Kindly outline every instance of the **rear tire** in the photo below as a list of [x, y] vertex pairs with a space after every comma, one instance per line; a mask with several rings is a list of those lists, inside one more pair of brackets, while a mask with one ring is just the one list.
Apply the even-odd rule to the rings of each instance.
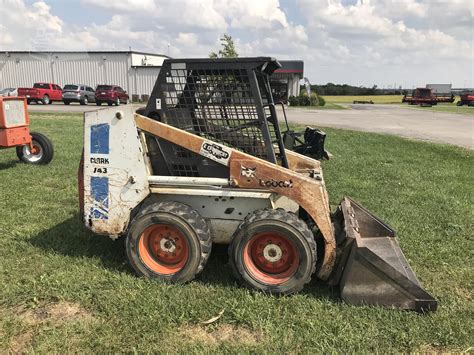
[[229, 260], [234, 274], [241, 284], [247, 287], [273, 294], [282, 295], [292, 294], [301, 290], [305, 284], [309, 283], [316, 267], [316, 243], [312, 233], [308, 226], [294, 214], [281, 209], [262, 209], [248, 215], [238, 228], [229, 247]]
[[212, 246], [211, 232], [207, 223], [195, 210], [188, 206], [177, 202], [162, 202], [149, 205], [139, 212], [130, 224], [129, 232], [126, 238], [126, 252], [130, 265], [138, 275], [161, 280], [182, 283], [194, 279], [203, 269], [209, 257]]
[[40, 165], [47, 164], [52, 160], [54, 154], [54, 150], [52, 142], [45, 136], [41, 133], [31, 132], [33, 146], [34, 150], [30, 149], [29, 145], [19, 146], [16, 147], [16, 152], [19, 159], [24, 162], [30, 164]]
[[100, 101], [96, 101], [96, 105], [99, 106], [103, 105], [102, 104], [102, 102]]

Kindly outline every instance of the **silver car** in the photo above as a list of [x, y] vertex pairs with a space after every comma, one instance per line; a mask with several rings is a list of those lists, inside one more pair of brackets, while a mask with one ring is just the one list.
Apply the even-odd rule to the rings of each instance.
[[17, 89], [15, 88], [7, 88], [3, 89], [0, 89], [0, 97], [6, 97], [13, 96], [17, 96]]
[[82, 105], [86, 105], [90, 102], [95, 102], [95, 91], [91, 87], [81, 84], [69, 84], [64, 86], [62, 95], [62, 99], [65, 105], [69, 105], [72, 102], [78, 102]]

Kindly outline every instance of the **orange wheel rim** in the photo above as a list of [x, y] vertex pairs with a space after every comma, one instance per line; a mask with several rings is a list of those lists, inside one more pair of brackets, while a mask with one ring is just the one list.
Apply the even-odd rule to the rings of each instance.
[[279, 285], [289, 280], [295, 273], [299, 265], [299, 254], [293, 243], [285, 237], [273, 232], [266, 232], [254, 235], [246, 244], [243, 251], [243, 263], [250, 275], [258, 281], [271, 285]]
[[176, 227], [166, 224], [155, 224], [146, 228], [140, 236], [138, 249], [140, 257], [146, 266], [155, 273], [166, 275], [171, 275], [176, 273], [183, 269], [188, 260], [189, 252], [188, 244], [182, 232]]

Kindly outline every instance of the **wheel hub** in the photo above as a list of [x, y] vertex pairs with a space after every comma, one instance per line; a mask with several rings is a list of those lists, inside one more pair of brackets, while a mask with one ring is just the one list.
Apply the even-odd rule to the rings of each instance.
[[168, 274], [180, 269], [185, 265], [188, 258], [188, 245], [184, 236], [178, 228], [165, 224], [156, 224], [147, 228], [143, 233], [142, 238], [144, 249], [142, 249], [144, 258], [149, 261], [149, 264], [154, 266], [161, 273]]
[[169, 236], [165, 236], [167, 237], [162, 238], [160, 242], [160, 246], [163, 251], [169, 253], [173, 253], [176, 249], [175, 241]]
[[269, 262], [278, 262], [281, 258], [283, 254], [282, 250], [278, 245], [269, 243], [264, 247], [263, 252], [263, 257]]
[[43, 151], [41, 146], [35, 141], [32, 142], [32, 146], [31, 149], [29, 145], [24, 145], [23, 148], [23, 155], [26, 160], [32, 163], [34, 163], [40, 160], [43, 156]]
[[244, 263], [251, 274], [258, 279], [268, 284], [279, 284], [293, 275], [297, 270], [299, 263], [299, 257], [298, 252], [292, 241], [285, 236], [272, 232], [265, 232], [254, 235], [248, 242], [244, 249]]

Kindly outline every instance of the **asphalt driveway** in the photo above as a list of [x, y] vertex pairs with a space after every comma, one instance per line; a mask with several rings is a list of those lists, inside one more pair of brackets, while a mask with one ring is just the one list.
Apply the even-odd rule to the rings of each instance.
[[351, 105], [345, 110], [320, 110], [297, 108], [287, 108], [286, 113], [289, 121], [313, 126], [341, 128], [369, 132], [384, 133], [434, 142], [451, 144], [467, 148], [474, 149], [474, 110], [472, 115], [468, 115], [453, 113], [444, 113], [412, 108], [405, 108], [399, 105]]
[[[298, 108], [287, 108], [287, 117], [290, 122], [320, 127], [330, 127], [369, 132], [383, 133], [434, 142], [451, 144], [474, 150], [474, 108], [473, 115], [468, 115], [453, 113], [445, 113], [413, 108], [406, 108], [400, 105], [349, 105], [347, 110], [321, 110]], [[77, 104], [65, 105], [61, 103], [54, 103], [50, 105], [29, 105], [29, 112], [51, 112], [60, 113], [83, 112], [96, 110], [100, 108], [94, 104], [83, 106]], [[283, 114], [279, 108], [279, 119], [283, 120]], [[145, 104], [133, 105], [137, 108]], [[102, 104], [101, 108], [109, 107]]]

